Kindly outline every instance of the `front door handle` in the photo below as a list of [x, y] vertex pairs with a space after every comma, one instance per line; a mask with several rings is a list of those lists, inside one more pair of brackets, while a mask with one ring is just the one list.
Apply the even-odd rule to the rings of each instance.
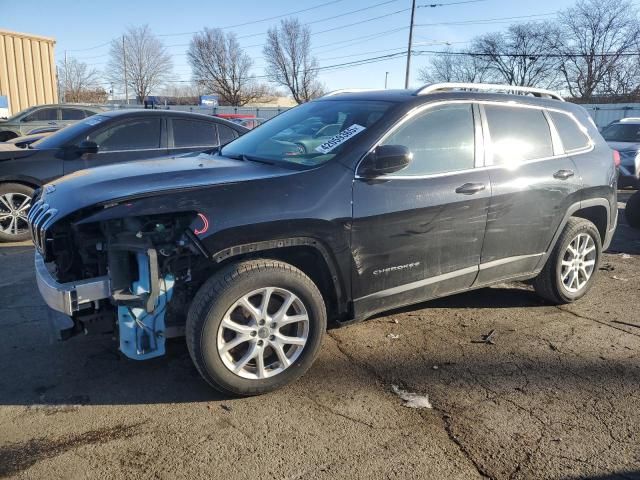
[[574, 172], [575, 171], [562, 169], [554, 173], [553, 177], [557, 179], [565, 180], [573, 176], [574, 176]]
[[486, 189], [486, 185], [482, 183], [466, 183], [455, 189], [455, 192], [459, 194], [470, 195], [477, 193]]
[[48, 123], [48, 125], [57, 125], [57, 122], [55, 121], [50, 121], [46, 123]]

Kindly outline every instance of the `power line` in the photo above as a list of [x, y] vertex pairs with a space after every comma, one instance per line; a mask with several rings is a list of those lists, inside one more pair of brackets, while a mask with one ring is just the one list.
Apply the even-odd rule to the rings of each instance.
[[445, 3], [440, 3], [426, 4], [418, 5], [417, 8], [433, 8], [445, 6], [456, 5], [473, 3], [477, 3], [486, 1], [488, 0], [468, 0], [464, 1], [461, 1]]
[[425, 23], [415, 25], [420, 27], [427, 26], [455, 25], [469, 25], [489, 23], [494, 22], [507, 21], [529, 18], [540, 17], [553, 16], [557, 14], [557, 12], [552, 12], [548, 13], [531, 15], [526, 15], [510, 17], [501, 17], [488, 19], [470, 20], [466, 20], [451, 22]]
[[[222, 27], [219, 28], [225, 30], [227, 29], [240, 27], [263, 22], [277, 19], [306, 12], [343, 1], [344, 0], [334, 0], [325, 3], [304, 9], [280, 15], [265, 18], [253, 21], [246, 22], [239, 24]], [[175, 36], [190, 35], [198, 32], [184, 32], [182, 33], [167, 34], [157, 35], [160, 36]]]

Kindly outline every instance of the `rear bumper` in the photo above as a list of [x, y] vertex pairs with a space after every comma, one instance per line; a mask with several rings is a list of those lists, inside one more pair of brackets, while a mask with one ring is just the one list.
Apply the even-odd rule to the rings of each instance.
[[72, 316], [74, 312], [81, 310], [84, 306], [98, 300], [107, 298], [111, 296], [111, 290], [109, 278], [105, 276], [88, 279], [75, 282], [62, 283], [58, 283], [47, 269], [42, 256], [36, 250], [35, 257], [35, 265], [37, 284], [41, 295], [49, 307], [56, 311]]

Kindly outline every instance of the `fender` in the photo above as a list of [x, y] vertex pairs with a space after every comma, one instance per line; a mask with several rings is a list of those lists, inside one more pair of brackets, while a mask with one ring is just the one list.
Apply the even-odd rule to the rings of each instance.
[[[593, 198], [580, 201], [570, 205], [566, 212], [545, 253], [541, 258], [536, 267], [535, 271], [537, 272], [541, 271], [555, 246], [570, 217], [572, 217], [574, 213], [582, 209], [597, 206], [605, 207], [607, 220], [606, 223], [607, 229], [602, 244], [602, 251], [606, 250], [610, 244], [615, 226], [611, 229], [608, 228], [610, 224], [611, 215], [610, 210], [610, 205], [607, 199], [601, 198]], [[617, 221], [617, 211], [616, 213], [616, 223]]]
[[328, 248], [319, 240], [311, 237], [293, 237], [281, 239], [261, 241], [228, 247], [211, 255], [211, 259], [218, 263], [234, 257], [250, 253], [299, 246], [304, 246], [313, 248], [320, 253], [329, 269], [336, 295], [337, 303], [340, 309], [346, 308], [346, 299], [344, 281], [340, 277], [335, 259]]

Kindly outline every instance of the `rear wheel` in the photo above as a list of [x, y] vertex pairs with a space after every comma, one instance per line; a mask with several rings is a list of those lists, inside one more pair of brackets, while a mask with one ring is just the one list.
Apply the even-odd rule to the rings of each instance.
[[592, 286], [599, 264], [601, 253], [601, 241], [599, 232], [593, 223], [586, 219], [574, 217], [569, 219], [548, 260], [540, 274], [533, 280], [533, 285], [538, 295], [555, 304], [564, 304], [573, 302], [585, 295]]
[[31, 205], [31, 199], [34, 190], [26, 185], [13, 183], [0, 184], [0, 242], [14, 242], [27, 240], [31, 237], [28, 228], [27, 217], [28, 211]]
[[212, 276], [198, 291], [188, 312], [186, 333], [189, 352], [199, 372], [211, 386], [225, 393], [244, 396], [266, 393], [290, 383], [305, 373], [319, 352], [322, 337], [326, 329], [326, 311], [322, 296], [313, 282], [300, 270], [284, 262], [269, 260], [251, 260], [232, 265]]
[[626, 204], [625, 211], [625, 216], [628, 223], [632, 228], [640, 229], [640, 191], [633, 194], [628, 200]]

